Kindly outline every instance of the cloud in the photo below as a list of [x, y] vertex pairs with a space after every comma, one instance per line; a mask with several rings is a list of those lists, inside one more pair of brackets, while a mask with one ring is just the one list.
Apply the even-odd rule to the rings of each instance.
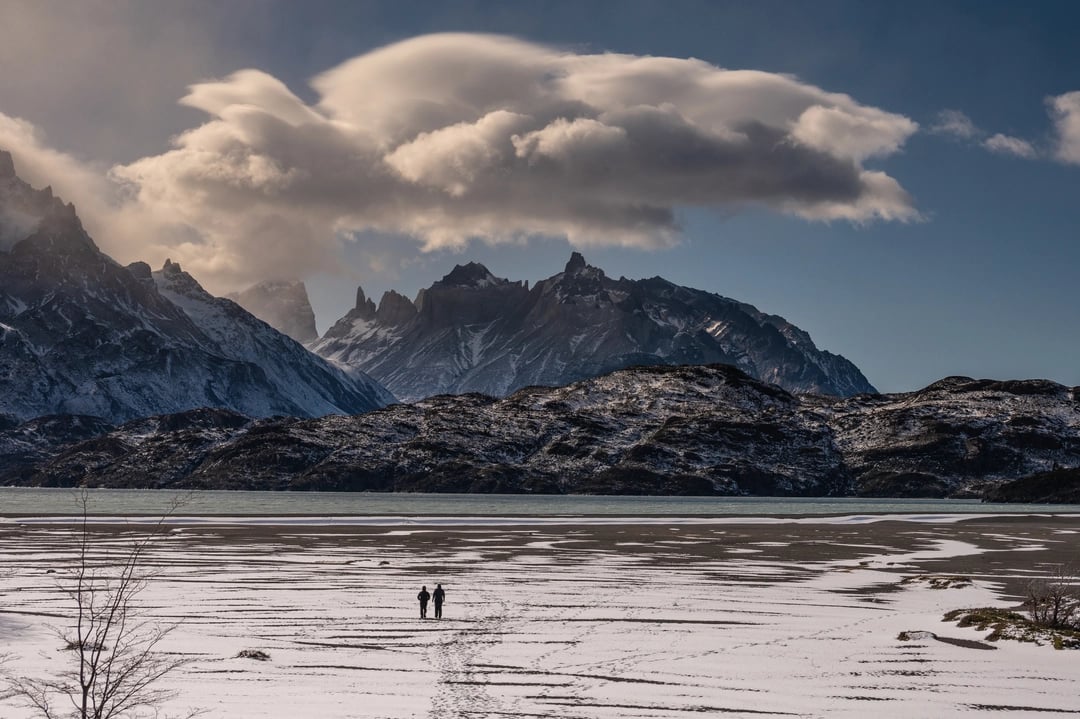
[[1073, 91], [1059, 96], [1047, 98], [1047, 102], [1056, 131], [1054, 153], [1056, 158], [1061, 161], [1072, 164], [1080, 164], [1080, 91]]
[[999, 133], [991, 135], [979, 127], [964, 112], [957, 110], [944, 110], [939, 113], [936, 122], [929, 127], [932, 134], [946, 135], [970, 143], [976, 143], [980, 147], [993, 153], [1007, 155], [1027, 159], [1034, 159], [1040, 156], [1039, 150], [1030, 142], [1024, 139]]
[[63, 145], [111, 162], [133, 159], [161, 149], [163, 140], [200, 119], [193, 113], [176, 110], [174, 103], [192, 80], [220, 75], [225, 69], [235, 68], [245, 52], [234, 28], [260, 28], [267, 4], [243, 0], [227, 2], [174, 2], [148, 3], [136, 0], [4, 0], [0, 5], [0, 85], [0, 106], [6, 114], [35, 119], [35, 123]]
[[366, 229], [415, 238], [425, 250], [460, 249], [471, 241], [508, 242], [538, 235], [564, 237], [576, 245], [663, 246], [678, 240], [678, 211], [686, 206], [732, 210], [757, 206], [815, 221], [911, 221], [920, 218], [910, 197], [893, 178], [863, 163], [897, 153], [918, 126], [910, 120], [779, 74], [719, 68], [698, 60], [613, 54], [578, 54], [502, 36], [447, 34], [414, 38], [356, 57], [312, 80], [318, 100], [308, 105], [274, 76], [252, 69], [191, 86], [181, 103], [207, 114], [205, 123], [178, 135], [171, 150], [113, 168], [109, 175], [127, 236], [143, 220], [143, 240], [204, 276], [228, 285], [289, 271], [296, 276], [333, 269], [340, 260], [343, 239]]
[[1032, 159], [1038, 156], [1038, 153], [1033, 145], [1028, 141], [1018, 138], [1005, 135], [1001, 133], [997, 133], [987, 138], [981, 142], [982, 146], [991, 151], [1000, 154], [1005, 154], [1027, 159]]
[[930, 132], [937, 134], [949, 135], [960, 139], [969, 140], [984, 134], [964, 112], [957, 110], [943, 110], [938, 115], [937, 122], [930, 127]]

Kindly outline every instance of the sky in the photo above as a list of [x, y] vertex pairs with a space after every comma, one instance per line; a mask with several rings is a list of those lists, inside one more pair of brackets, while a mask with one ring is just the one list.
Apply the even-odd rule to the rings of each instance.
[[376, 299], [389, 288], [413, 295], [460, 263], [480, 260], [498, 276], [535, 281], [560, 271], [574, 249], [615, 278], [656, 276], [754, 304], [807, 330], [821, 348], [849, 357], [881, 391], [911, 391], [947, 375], [1048, 379], [1080, 385], [1080, 336], [1074, 316], [1080, 303], [1080, 48], [1074, 40], [1080, 9], [1074, 2], [605, 2], [383, 2], [7, 0], [0, 5], [0, 147], [13, 152], [20, 176], [73, 202], [98, 245], [120, 262], [177, 260], [210, 290], [222, 294], [264, 279], [298, 277], [306, 281], [322, 332], [353, 305], [357, 284]]

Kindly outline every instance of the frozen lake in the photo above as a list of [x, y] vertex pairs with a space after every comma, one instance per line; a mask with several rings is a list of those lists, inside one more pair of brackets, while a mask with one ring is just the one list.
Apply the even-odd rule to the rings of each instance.
[[[1027, 644], [982, 641], [986, 633], [941, 622], [945, 611], [968, 606], [1012, 607], [1023, 584], [1080, 550], [1080, 516], [938, 517], [923, 514], [904, 517], [823, 517], [768, 523], [739, 519], [704, 522], [661, 518], [651, 522], [551, 520], [541, 525], [487, 524], [468, 521], [340, 525], [333, 520], [214, 519], [179, 523], [153, 544], [144, 565], [153, 575], [139, 599], [149, 616], [178, 624], [164, 648], [194, 660], [166, 681], [179, 695], [165, 707], [175, 715], [190, 707], [206, 710], [205, 716], [334, 719], [362, 717], [591, 717], [766, 716], [824, 717], [1045, 716], [1047, 712], [1080, 713], [1078, 653]], [[73, 609], [61, 589], [76, 548], [74, 531], [61, 523], [0, 521], [0, 642], [11, 672], [50, 677], [69, 658], [47, 626], [69, 623]], [[94, 526], [96, 559], [120, 552], [143, 525]], [[439, 581], [448, 589], [444, 620], [418, 620], [415, 596], [422, 583], [431, 589]], [[933, 589], [921, 576], [962, 574], [972, 582], [961, 588]], [[3, 719], [33, 716], [10, 703], [0, 703]], [[267, 663], [236, 657], [244, 648], [269, 652]], [[928, 633], [915, 640], [898, 640], [901, 631]]]

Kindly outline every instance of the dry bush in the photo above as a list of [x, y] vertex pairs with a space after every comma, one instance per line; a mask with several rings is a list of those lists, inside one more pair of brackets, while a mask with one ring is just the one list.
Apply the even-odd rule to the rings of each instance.
[[20, 700], [44, 719], [132, 719], [161, 716], [160, 707], [175, 694], [159, 686], [160, 679], [190, 661], [158, 652], [158, 646], [176, 626], [163, 625], [143, 616], [135, 600], [150, 578], [142, 566], [144, 553], [153, 539], [159, 536], [165, 520], [180, 505], [178, 501], [159, 523], [124, 551], [123, 556], [99, 558], [92, 557], [92, 538], [88, 523], [88, 498], [85, 493], [81, 495], [82, 523], [75, 566], [70, 580], [60, 585], [74, 608], [73, 626], [56, 630], [65, 654], [71, 659], [53, 678], [28, 677], [5, 672], [3, 676], [6, 687], [0, 696]]
[[1055, 567], [1050, 577], [1032, 581], [1028, 586], [1025, 604], [1032, 622], [1039, 626], [1052, 629], [1080, 629], [1080, 579], [1075, 571], [1062, 565]]

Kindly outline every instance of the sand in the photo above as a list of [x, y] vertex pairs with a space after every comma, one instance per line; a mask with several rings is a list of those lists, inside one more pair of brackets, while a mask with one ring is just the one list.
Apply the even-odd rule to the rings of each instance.
[[[397, 519], [356, 521], [178, 519], [151, 545], [143, 565], [151, 577], [138, 598], [143, 611], [157, 622], [177, 623], [164, 648], [193, 661], [164, 681], [177, 695], [164, 707], [175, 715], [196, 707], [210, 717], [673, 717], [694, 715], [832, 717], [950, 716], [964, 713], [1018, 716], [1080, 711], [1080, 653], [1029, 644], [985, 641], [986, 632], [942, 622], [944, 612], [967, 606], [1015, 607], [1031, 579], [1080, 558], [1080, 516], [858, 517], [584, 520]], [[71, 658], [47, 625], [65, 626], [74, 610], [62, 590], [73, 560], [76, 533], [61, 521], [0, 519], [0, 636], [9, 672], [49, 677]], [[146, 527], [106, 520], [92, 526], [96, 560], [119, 555]], [[444, 620], [419, 620], [415, 593], [440, 581], [448, 591]], [[964, 576], [971, 582], [936, 590], [923, 577]], [[0, 703], [0, 718], [22, 719], [33, 714], [10, 701]], [[266, 651], [269, 662], [236, 657], [245, 648]]]

